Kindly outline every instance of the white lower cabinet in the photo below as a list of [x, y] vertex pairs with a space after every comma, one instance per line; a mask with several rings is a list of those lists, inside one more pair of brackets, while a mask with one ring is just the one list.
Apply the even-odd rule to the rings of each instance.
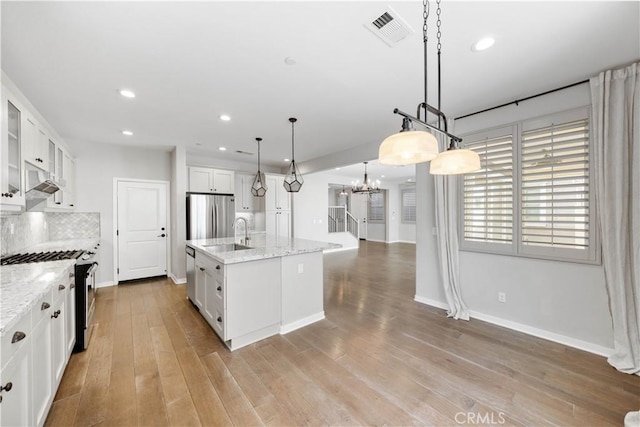
[[236, 349], [278, 332], [281, 314], [280, 297], [280, 262], [277, 258], [224, 265], [207, 256], [196, 253], [196, 301], [199, 295], [203, 296], [202, 307], [199, 307], [202, 315], [212, 328], [231, 350]]
[[272, 235], [283, 238], [288, 239], [291, 237], [291, 218], [290, 211], [272, 211], [266, 213], [266, 231], [267, 235]]
[[[68, 270], [64, 275], [64, 279], [36, 301], [31, 310], [23, 315], [16, 325], [6, 332], [1, 338], [0, 363], [2, 367], [0, 371], [0, 426], [43, 426], [47, 416], [71, 353], [75, 340], [75, 290], [70, 286], [74, 278]], [[71, 341], [68, 333], [72, 330]]]

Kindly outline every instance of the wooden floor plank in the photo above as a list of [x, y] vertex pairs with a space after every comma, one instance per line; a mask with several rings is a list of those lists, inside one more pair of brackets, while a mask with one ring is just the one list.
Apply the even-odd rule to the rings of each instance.
[[99, 290], [89, 350], [72, 356], [45, 424], [89, 426], [174, 425], [433, 425], [472, 424], [472, 418], [505, 425], [620, 426], [626, 412], [639, 409], [640, 377], [618, 373], [602, 357], [480, 321], [457, 321], [447, 318], [445, 311], [415, 302], [415, 245], [362, 242], [360, 250], [324, 255], [324, 307], [326, 319], [282, 336], [276, 336], [230, 353], [186, 297], [186, 289], [164, 278], [137, 281]]

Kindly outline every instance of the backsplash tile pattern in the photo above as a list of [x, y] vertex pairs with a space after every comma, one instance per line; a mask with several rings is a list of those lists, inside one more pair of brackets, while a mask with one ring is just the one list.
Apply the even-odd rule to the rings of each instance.
[[50, 241], [91, 238], [100, 238], [100, 213], [58, 213], [28, 212], [15, 216], [0, 217], [0, 255], [3, 256], [20, 252], [25, 248]]
[[100, 213], [46, 213], [49, 231], [49, 241], [76, 239], [95, 238], [100, 238]]
[[[15, 216], [1, 217], [0, 222], [1, 241], [0, 250], [0, 255], [4, 255], [16, 253], [29, 246], [45, 242], [49, 240], [46, 217], [47, 214], [42, 212], [29, 212]], [[13, 225], [13, 233], [11, 232]]]

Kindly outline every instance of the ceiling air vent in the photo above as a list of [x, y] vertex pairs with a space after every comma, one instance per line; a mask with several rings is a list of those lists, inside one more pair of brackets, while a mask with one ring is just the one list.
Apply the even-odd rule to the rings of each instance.
[[414, 33], [414, 31], [403, 18], [398, 15], [391, 7], [387, 7], [383, 13], [377, 15], [370, 21], [364, 24], [365, 27], [382, 40], [389, 46], [393, 47], [401, 41]]
[[244, 151], [240, 150], [236, 150], [235, 152], [239, 154], [249, 155], [253, 155], [254, 153]]

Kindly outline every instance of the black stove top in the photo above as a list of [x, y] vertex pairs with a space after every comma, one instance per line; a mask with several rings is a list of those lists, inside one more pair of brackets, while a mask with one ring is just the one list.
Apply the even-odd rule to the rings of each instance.
[[11, 265], [28, 263], [54, 261], [76, 259], [80, 258], [83, 255], [84, 251], [78, 250], [71, 250], [69, 251], [57, 251], [33, 253], [17, 254], [2, 258], [0, 261], [0, 265]]

